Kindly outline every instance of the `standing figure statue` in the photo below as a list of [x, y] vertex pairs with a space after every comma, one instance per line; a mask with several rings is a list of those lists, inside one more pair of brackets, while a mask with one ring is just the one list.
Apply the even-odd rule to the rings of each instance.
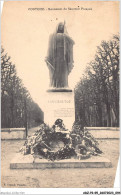
[[68, 35], [65, 25], [65, 23], [59, 23], [57, 27], [56, 32], [51, 35], [50, 34], [48, 53], [46, 59], [47, 60], [45, 60], [49, 69], [50, 81], [50, 87], [55, 88], [64, 88], [68, 87], [68, 76], [71, 71], [73, 67], [73, 48], [74, 42]]

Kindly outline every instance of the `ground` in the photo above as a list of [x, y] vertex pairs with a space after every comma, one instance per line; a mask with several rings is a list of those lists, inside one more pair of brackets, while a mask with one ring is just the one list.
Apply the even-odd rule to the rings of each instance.
[[112, 167], [110, 168], [92, 168], [78, 169], [80, 168], [74, 169], [44, 169], [40, 170], [36, 169], [30, 169], [26, 170], [24, 169], [16, 170], [18, 169], [12, 170], [10, 168], [10, 162], [21, 147], [24, 143], [24, 141], [22, 140], [17, 140], [1, 141], [1, 151], [2, 149], [1, 158], [1, 163], [2, 167], [1, 174], [2, 179], [1, 184], [2, 182], [2, 187], [9, 188], [64, 188], [112, 188], [114, 184], [115, 177], [117, 166], [119, 155], [119, 139], [108, 139], [104, 140], [99, 140], [100, 147], [103, 151], [106, 158], [110, 159], [112, 163]]

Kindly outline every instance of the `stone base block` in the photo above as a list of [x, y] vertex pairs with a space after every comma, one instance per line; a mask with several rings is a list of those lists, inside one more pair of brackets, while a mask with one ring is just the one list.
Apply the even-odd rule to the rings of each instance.
[[34, 159], [32, 155], [23, 155], [19, 153], [15, 156], [15, 158], [11, 161], [10, 165], [10, 169], [37, 169], [54, 168], [108, 168], [112, 166], [110, 160], [107, 159], [102, 156], [94, 156], [88, 159], [82, 160], [74, 159], [70, 159], [55, 161], [54, 162], [46, 160], [47, 159], [42, 159], [36, 158], [34, 163], [33, 161]]
[[44, 102], [43, 106], [44, 114], [44, 122], [50, 126], [51, 127], [57, 119], [62, 119], [66, 129], [71, 130], [72, 128], [72, 126], [75, 120], [75, 107], [74, 96], [74, 92], [72, 91], [68, 91], [60, 92], [60, 90], [55, 90], [55, 92], [51, 91], [50, 92], [46, 92], [44, 96]]

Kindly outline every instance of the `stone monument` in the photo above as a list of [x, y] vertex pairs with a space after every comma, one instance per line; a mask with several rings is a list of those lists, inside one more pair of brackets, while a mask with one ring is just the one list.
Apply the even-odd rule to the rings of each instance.
[[17, 154], [15, 158], [11, 161], [10, 166], [11, 169], [22, 169], [20, 168], [28, 169], [51, 168], [94, 168], [111, 167], [111, 162], [101, 156], [102, 152], [98, 147], [98, 143], [91, 134], [87, 131], [80, 131], [80, 134], [76, 134], [72, 131], [72, 126], [75, 121], [75, 111], [74, 94], [73, 90], [69, 88], [68, 81], [68, 76], [71, 71], [73, 67], [73, 49], [74, 41], [70, 38], [68, 34], [64, 23], [60, 23], [57, 27], [56, 32], [50, 36], [48, 52], [46, 59], [46, 62], [49, 70], [50, 80], [50, 88], [46, 92], [44, 96], [44, 122], [40, 127], [40, 129], [27, 139], [24, 145], [20, 150], [22, 154]]
[[70, 130], [75, 119], [74, 93], [72, 89], [69, 88], [68, 79], [68, 77], [73, 67], [73, 48], [74, 42], [70, 36], [68, 34], [66, 29], [65, 22], [63, 23], [59, 23], [56, 29], [56, 32], [51, 35], [50, 34], [47, 56], [45, 60], [49, 70], [50, 84], [49, 88], [50, 87], [47, 91], [44, 99], [45, 99], [44, 119], [45, 123], [46, 123], [51, 126], [56, 120], [56, 119], [61, 118], [64, 122], [66, 128]]

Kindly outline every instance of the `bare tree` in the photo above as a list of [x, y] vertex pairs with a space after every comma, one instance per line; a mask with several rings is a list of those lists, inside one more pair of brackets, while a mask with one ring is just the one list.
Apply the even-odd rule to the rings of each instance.
[[[14, 66], [10, 60], [11, 58], [5, 53], [3, 47], [1, 50], [1, 126], [4, 127], [24, 127], [37, 125], [37, 120], [38, 122], [38, 123], [43, 121], [43, 113], [41, 109], [39, 107], [32, 99], [29, 92], [28, 91], [23, 85], [21, 80], [17, 75], [15, 65]], [[35, 109], [32, 108], [34, 107]]]
[[[112, 126], [118, 126], [119, 124], [119, 37], [118, 35], [114, 35], [111, 41], [102, 41], [100, 46], [97, 47], [97, 51], [94, 60], [90, 62], [85, 73], [86, 74], [85, 78], [82, 78], [76, 89], [76, 93], [77, 103], [78, 104], [79, 99], [83, 99], [82, 103], [87, 105], [83, 106], [85, 105], [82, 106], [85, 107], [85, 111], [88, 113], [86, 118], [90, 118], [91, 121], [88, 120], [88, 125], [92, 125], [92, 116], [95, 120], [95, 126], [105, 126], [103, 125]], [[86, 99], [86, 103], [85, 103], [84, 99]], [[106, 123], [103, 123], [105, 119]], [[78, 106], [77, 109], [78, 111]], [[90, 112], [91, 109], [91, 114]]]

